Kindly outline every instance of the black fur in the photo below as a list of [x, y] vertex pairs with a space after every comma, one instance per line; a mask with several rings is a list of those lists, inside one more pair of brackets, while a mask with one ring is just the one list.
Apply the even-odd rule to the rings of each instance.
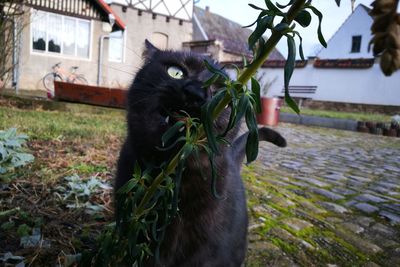
[[[211, 179], [203, 180], [202, 173], [210, 177], [210, 166], [206, 153], [201, 153], [199, 163], [189, 158], [182, 180], [180, 193], [179, 214], [168, 227], [161, 251], [161, 259], [160, 266], [148, 261], [147, 266], [186, 267], [211, 267], [215, 266], [226, 267], [238, 267], [243, 263], [247, 245], [246, 239], [248, 222], [244, 187], [240, 177], [240, 168], [243, 158], [246, 138], [246, 134], [236, 139], [238, 128], [231, 130], [227, 138], [233, 145], [221, 147], [221, 154], [215, 160], [218, 176], [224, 178], [218, 179], [217, 186], [218, 193], [223, 196], [220, 201], [211, 195]], [[193, 116], [199, 116], [200, 106], [212, 97], [213, 88], [205, 89], [201, 87], [203, 81], [211, 75], [205, 68], [202, 57], [183, 52], [159, 51], [146, 41], [145, 61], [144, 65], [138, 73], [128, 93], [128, 110], [127, 115], [128, 135], [120, 153], [115, 187], [116, 191], [132, 177], [134, 164], [136, 160], [142, 168], [147, 164], [158, 164], [169, 158], [176, 151], [168, 152], [160, 152], [156, 147], [161, 145], [161, 136], [175, 121], [165, 122], [165, 118], [170, 112], [184, 110]], [[286, 142], [279, 134], [272, 130], [264, 128], [260, 131], [260, 139], [269, 141], [279, 146], [285, 146]], [[182, 69], [184, 73], [184, 78], [179, 80], [171, 78], [167, 72], [168, 66], [176, 66]], [[222, 131], [230, 118], [225, 110], [216, 121], [215, 125], [216, 131]]]

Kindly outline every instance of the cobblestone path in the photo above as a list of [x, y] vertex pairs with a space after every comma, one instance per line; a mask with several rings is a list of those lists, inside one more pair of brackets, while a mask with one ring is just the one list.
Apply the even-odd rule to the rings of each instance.
[[276, 129], [288, 140], [288, 147], [283, 149], [265, 143], [261, 145], [259, 157], [256, 163], [243, 168], [243, 175], [248, 191], [249, 211], [251, 215], [248, 258], [246, 266], [400, 266], [400, 139], [328, 129], [283, 124]]

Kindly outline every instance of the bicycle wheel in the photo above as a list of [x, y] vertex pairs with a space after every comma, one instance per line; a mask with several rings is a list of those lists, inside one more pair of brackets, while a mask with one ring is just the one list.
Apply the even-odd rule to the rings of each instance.
[[47, 73], [43, 78], [43, 84], [46, 89], [47, 93], [47, 97], [51, 99], [54, 97], [54, 81], [62, 81], [62, 77], [57, 74], [51, 73]]
[[72, 80], [72, 83], [86, 85], [88, 84], [88, 82], [84, 76], [80, 75], [79, 75], [75, 77], [76, 78]]

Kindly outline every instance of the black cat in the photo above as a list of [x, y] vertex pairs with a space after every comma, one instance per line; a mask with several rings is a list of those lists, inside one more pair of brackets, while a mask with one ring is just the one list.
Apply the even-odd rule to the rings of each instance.
[[[238, 128], [234, 128], [227, 137], [233, 146], [221, 146], [220, 150], [221, 154], [214, 159], [218, 175], [217, 190], [223, 199], [216, 199], [211, 192], [211, 178], [204, 181], [202, 175], [211, 176], [209, 160], [206, 153], [200, 154], [200, 163], [190, 158], [183, 174], [180, 193], [179, 211], [178, 215], [167, 228], [160, 254], [160, 265], [147, 261], [146, 266], [186, 267], [211, 267], [215, 266], [226, 267], [240, 267], [244, 260], [247, 244], [246, 238], [248, 222], [244, 187], [240, 175], [240, 171], [245, 152], [246, 134], [236, 139]], [[183, 109], [193, 117], [199, 117], [201, 107], [215, 92], [215, 88], [202, 89], [202, 81], [211, 76], [205, 67], [203, 57], [184, 52], [160, 51], [146, 40], [145, 63], [138, 73], [128, 93], [127, 112], [128, 135], [120, 153], [115, 187], [115, 191], [132, 178], [134, 164], [136, 160], [142, 168], [147, 163], [158, 164], [169, 158], [174, 152], [162, 152], [155, 147], [161, 147], [161, 136], [175, 122], [170, 114]], [[286, 141], [279, 133], [267, 128], [260, 128], [259, 133], [260, 140], [265, 140], [282, 147], [286, 146]], [[215, 121], [215, 129], [220, 132], [224, 130], [229, 118], [228, 109]]]

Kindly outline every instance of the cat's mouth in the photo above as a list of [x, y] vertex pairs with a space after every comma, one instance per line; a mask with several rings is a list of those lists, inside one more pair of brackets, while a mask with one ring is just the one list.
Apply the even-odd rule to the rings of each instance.
[[162, 126], [171, 126], [175, 124], [179, 119], [181, 116], [179, 112], [179, 111], [170, 110], [165, 108], [162, 108], [159, 113], [161, 117], [160, 122]]
[[180, 121], [185, 120], [186, 117], [199, 118], [200, 118], [200, 108], [191, 106], [193, 107], [178, 108], [180, 107], [172, 108], [167, 108], [163, 107], [159, 110], [160, 118], [161, 116], [160, 122], [162, 126], [166, 126], [168, 127], [173, 126], [176, 122]]

